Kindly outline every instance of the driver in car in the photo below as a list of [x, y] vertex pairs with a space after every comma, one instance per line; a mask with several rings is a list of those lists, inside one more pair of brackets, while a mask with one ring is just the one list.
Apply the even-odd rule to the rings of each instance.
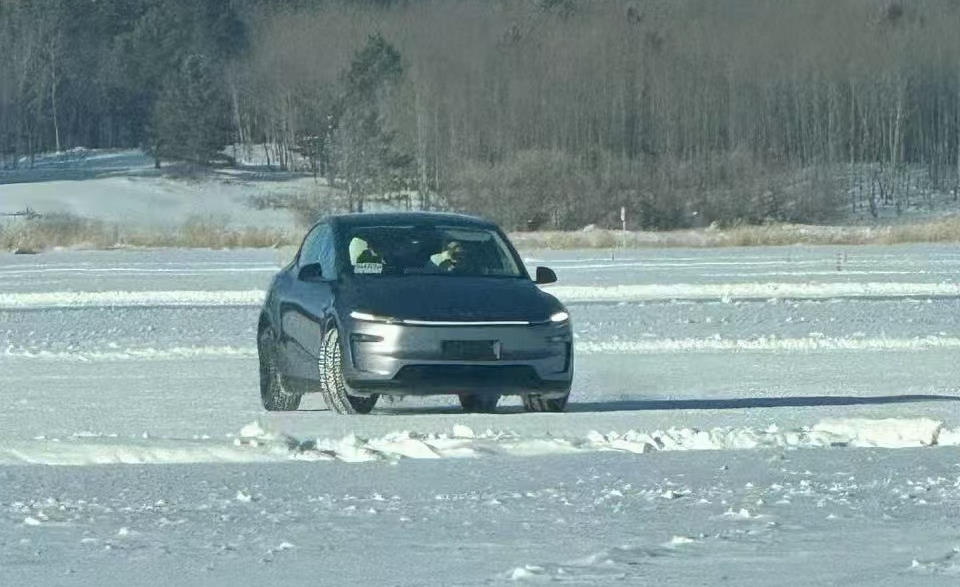
[[457, 267], [462, 263], [464, 255], [463, 246], [459, 241], [453, 240], [448, 242], [440, 256], [440, 258], [435, 261], [437, 265], [442, 272], [451, 272], [456, 271], [463, 267]]

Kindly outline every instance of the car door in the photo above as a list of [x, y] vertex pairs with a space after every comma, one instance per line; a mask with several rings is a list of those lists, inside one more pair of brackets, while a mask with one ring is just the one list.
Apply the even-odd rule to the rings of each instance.
[[[333, 234], [330, 225], [325, 223], [315, 226], [305, 239], [298, 258], [288, 276], [289, 283], [283, 289], [284, 293], [279, 302], [279, 312], [282, 334], [281, 348], [283, 356], [282, 360], [284, 371], [287, 375], [303, 379], [317, 379], [319, 375], [318, 364], [325, 326], [332, 313], [337, 278]], [[322, 269], [320, 277], [304, 278], [301, 274], [303, 268], [318, 263]]]

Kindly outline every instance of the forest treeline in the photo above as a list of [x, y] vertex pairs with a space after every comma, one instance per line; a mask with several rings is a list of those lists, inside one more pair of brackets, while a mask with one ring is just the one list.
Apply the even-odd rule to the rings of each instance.
[[842, 207], [876, 215], [879, 207], [910, 205], [907, 183], [919, 171], [932, 190], [960, 193], [960, 0], [255, 0], [0, 0], [0, 166], [28, 165], [33, 153], [74, 148], [141, 147], [161, 160], [188, 160], [204, 165], [231, 165], [231, 145], [255, 145], [275, 168], [305, 167], [344, 190], [346, 208], [357, 210], [373, 199], [406, 196], [411, 207], [456, 209], [488, 215], [513, 228], [532, 226], [572, 228], [591, 223], [618, 227], [621, 206], [627, 208], [629, 228], [670, 228], [718, 223], [829, 220]]

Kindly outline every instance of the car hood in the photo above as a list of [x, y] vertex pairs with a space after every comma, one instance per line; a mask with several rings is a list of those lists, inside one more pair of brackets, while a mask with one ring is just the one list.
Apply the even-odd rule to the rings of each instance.
[[550, 315], [561, 307], [557, 300], [539, 289], [531, 280], [521, 278], [456, 277], [442, 276], [407, 276], [397, 277], [354, 278], [344, 282], [338, 296], [340, 308], [346, 312], [355, 310], [398, 319], [445, 321], [547, 321]]

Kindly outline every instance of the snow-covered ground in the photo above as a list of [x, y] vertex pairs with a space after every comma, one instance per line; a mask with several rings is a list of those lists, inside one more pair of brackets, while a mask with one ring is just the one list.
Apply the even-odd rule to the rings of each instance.
[[953, 246], [797, 247], [760, 249], [526, 252], [527, 263], [551, 265], [562, 280], [550, 289], [569, 304], [576, 330], [577, 378], [568, 414], [525, 414], [511, 397], [496, 415], [462, 414], [455, 399], [443, 397], [384, 402], [368, 417], [337, 417], [310, 395], [297, 413], [267, 414], [259, 406], [254, 338], [259, 300], [285, 251], [65, 251], [36, 256], [0, 255], [0, 580], [0, 584], [326, 584], [463, 585], [556, 582], [574, 584], [808, 584], [955, 585], [960, 576], [960, 254]]
[[164, 228], [175, 227], [195, 218], [211, 219], [231, 227], [289, 228], [295, 225], [295, 217], [287, 210], [256, 209], [253, 200], [264, 195], [277, 198], [318, 194], [328, 189], [310, 176], [300, 173], [263, 172], [255, 168], [226, 169], [211, 171], [192, 171], [178, 164], [154, 170], [153, 160], [137, 150], [103, 151], [84, 151], [39, 156], [33, 166], [0, 171], [0, 214], [10, 214], [28, 209], [44, 214], [63, 213], [118, 224], [125, 228]]

